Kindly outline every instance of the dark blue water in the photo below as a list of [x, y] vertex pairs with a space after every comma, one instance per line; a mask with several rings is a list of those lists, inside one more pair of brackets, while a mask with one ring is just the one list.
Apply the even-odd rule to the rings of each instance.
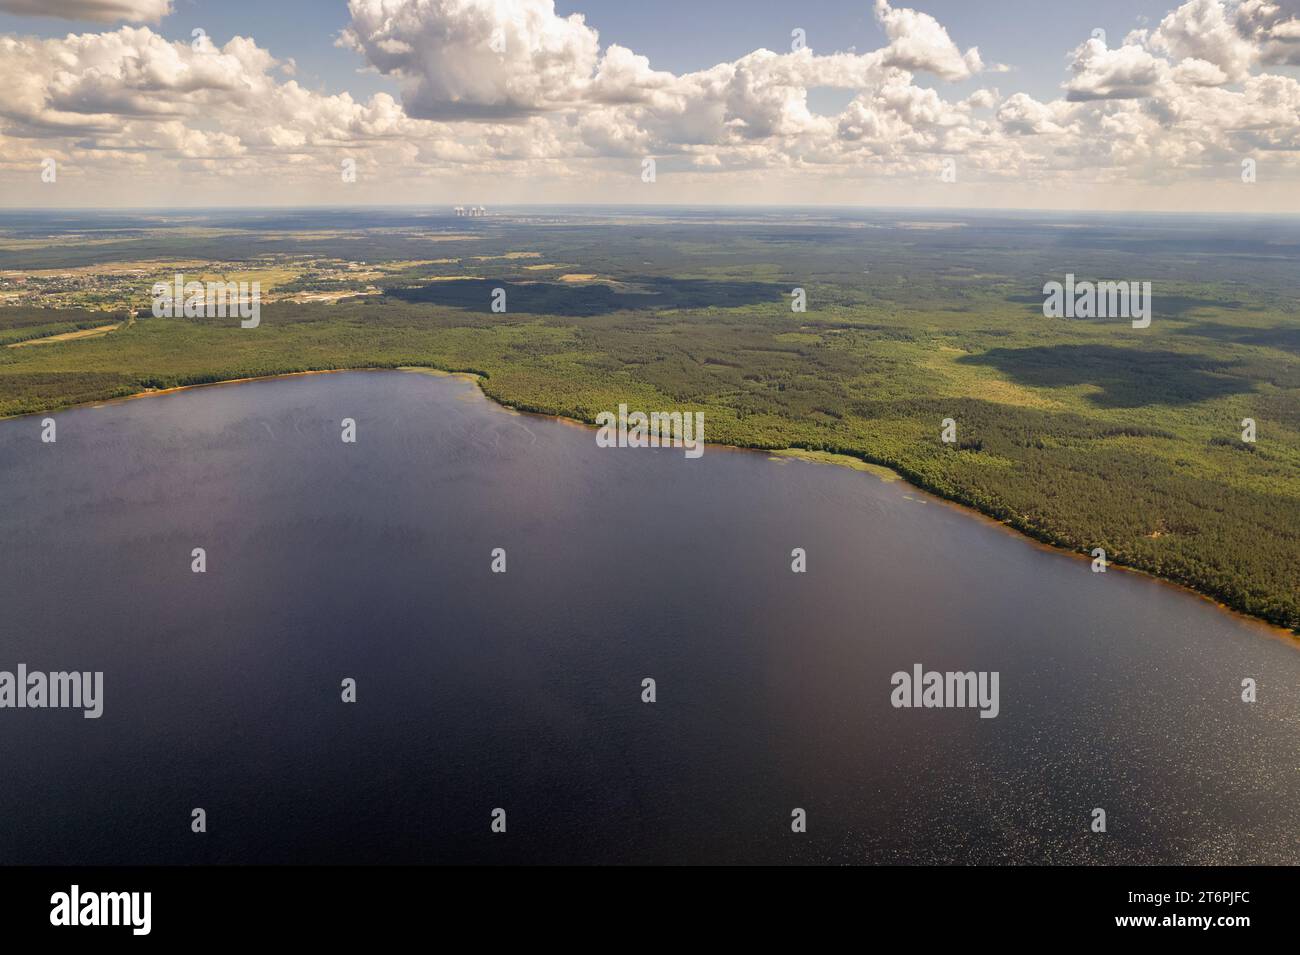
[[[674, 450], [597, 449], [592, 431], [500, 410], [463, 380], [381, 371], [305, 377], [205, 389], [58, 413], [58, 444], [41, 444], [39, 417], [0, 421], [0, 670], [104, 670], [104, 716], [94, 721], [68, 710], [0, 710], [0, 863], [577, 861], [582, 862], [1300, 862], [1300, 653], [1285, 641], [1174, 588], [1046, 551], [907, 487], [848, 470], [713, 448], [695, 461]], [[893, 709], [890, 674], [912, 667], [1000, 672], [1000, 716], [982, 720], [975, 709]], [[791, 548], [807, 549], [809, 573], [790, 573]], [[1242, 678], [1258, 680], [1259, 703], [1240, 701]], [[340, 442], [341, 418], [358, 421], [357, 444]], [[190, 551], [207, 548], [208, 573], [192, 574]], [[489, 572], [494, 547], [507, 549], [508, 573]], [[190, 832], [192, 808], [207, 810], [208, 833]], [[1094, 807], [1107, 810], [1107, 833], [1089, 832]], [[658, 702], [641, 703], [642, 678], [657, 680]], [[793, 808], [807, 810], [808, 832], [790, 832]], [[357, 680], [358, 702], [342, 703], [340, 681]], [[507, 833], [489, 831], [495, 807], [507, 810]]]

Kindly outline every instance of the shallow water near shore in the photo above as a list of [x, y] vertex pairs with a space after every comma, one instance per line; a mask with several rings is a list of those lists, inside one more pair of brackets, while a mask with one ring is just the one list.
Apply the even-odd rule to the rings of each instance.
[[[104, 671], [103, 717], [89, 721], [73, 710], [0, 709], [0, 861], [11, 863], [281, 862], [972, 862], [1295, 863], [1300, 861], [1300, 652], [1262, 627], [1139, 574], [1092, 574], [1087, 563], [1043, 549], [915, 491], [850, 469], [713, 448], [694, 461], [678, 450], [598, 449], [592, 431], [502, 411], [462, 378], [347, 371], [202, 389], [57, 413], [58, 443], [41, 444], [39, 417], [0, 422], [0, 669]], [[999, 672], [999, 716], [982, 720], [977, 709], [894, 709], [890, 675], [919, 663], [929, 670]], [[340, 442], [340, 419], [356, 419], [357, 444]], [[206, 809], [208, 832], [190, 832], [192, 808]], [[192, 548], [206, 548], [207, 573], [191, 573]], [[808, 573], [790, 572], [794, 547], [807, 550]], [[1242, 679], [1258, 681], [1258, 703], [1241, 702]], [[508, 573], [490, 573], [496, 547], [507, 549]], [[656, 679], [657, 703], [641, 703], [643, 678]], [[507, 810], [507, 833], [490, 832], [494, 808]], [[357, 703], [340, 701], [343, 679], [356, 679]], [[793, 809], [807, 810], [807, 833], [791, 832]], [[1106, 810], [1107, 832], [1090, 832], [1095, 807]]]

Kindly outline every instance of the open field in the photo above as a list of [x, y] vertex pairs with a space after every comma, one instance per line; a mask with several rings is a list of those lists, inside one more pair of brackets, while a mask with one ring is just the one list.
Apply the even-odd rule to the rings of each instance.
[[[507, 217], [465, 221], [400, 213], [287, 214], [259, 231], [215, 226], [167, 236], [113, 222], [108, 235], [69, 244], [30, 223], [1, 218], [0, 271], [156, 262], [164, 244], [175, 260], [228, 276], [273, 275], [276, 293], [328, 294], [336, 303], [266, 303], [259, 329], [242, 330], [237, 321], [141, 319], [110, 334], [0, 350], [0, 415], [35, 413], [157, 388], [316, 369], [421, 365], [480, 373], [485, 392], [511, 407], [583, 419], [617, 407], [705, 410], [707, 440], [749, 447], [826, 452], [892, 468], [917, 485], [971, 506], [1041, 540], [1083, 553], [1102, 546], [1111, 559], [1196, 588], [1234, 608], [1295, 629], [1300, 621], [1300, 225], [1284, 220], [1249, 223], [1171, 218], [1123, 222], [1094, 217], [1067, 224], [1045, 217], [718, 213], [704, 215]], [[1153, 282], [1155, 319], [1147, 330], [1113, 319], [1045, 319], [1041, 286], [1066, 275]], [[122, 319], [114, 313], [28, 307], [0, 309], [0, 344], [99, 329]], [[422, 254], [440, 237], [457, 241], [459, 259], [430, 261]], [[956, 445], [939, 440], [946, 417], [958, 423]], [[806, 289], [807, 312], [791, 311], [791, 291]], [[1257, 421], [1258, 441], [1242, 441], [1242, 419]], [[489, 310], [495, 288], [506, 290], [507, 312]], [[131, 301], [145, 305], [149, 287], [139, 284]], [[291, 275], [287, 261], [312, 262]], [[538, 266], [564, 262], [562, 275]]]

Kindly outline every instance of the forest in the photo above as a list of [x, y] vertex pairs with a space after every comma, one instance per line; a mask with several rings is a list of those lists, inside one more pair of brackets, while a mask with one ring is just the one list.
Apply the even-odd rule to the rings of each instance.
[[[753, 448], [822, 450], [890, 468], [920, 487], [978, 510], [1036, 539], [1085, 554], [1101, 546], [1113, 562], [1186, 585], [1237, 610], [1300, 632], [1300, 225], [1084, 221], [1068, 229], [1048, 220], [903, 214], [795, 216], [772, 214], [603, 218], [578, 214], [472, 220], [379, 216], [326, 228], [312, 219], [167, 237], [113, 222], [103, 242], [76, 249], [51, 230], [44, 245], [31, 226], [0, 251], [0, 269], [88, 267], [107, 261], [153, 261], [209, 259], [230, 268], [282, 264], [288, 254], [379, 266], [367, 294], [327, 303], [270, 302], [257, 329], [241, 329], [237, 321], [127, 318], [148, 296], [97, 309], [0, 308], [0, 416], [35, 414], [155, 389], [308, 370], [418, 366], [476, 373], [487, 395], [514, 408], [594, 422], [597, 413], [620, 405], [706, 412], [708, 441]], [[1041, 288], [1066, 274], [1153, 282], [1154, 321], [1142, 331], [1121, 320], [1043, 318]], [[99, 337], [35, 343], [35, 339], [122, 322]], [[494, 288], [507, 289], [507, 311], [490, 310]], [[806, 290], [807, 311], [792, 311], [793, 289]], [[956, 423], [957, 442], [940, 440], [945, 418]], [[1246, 418], [1257, 426], [1256, 440], [1242, 440]]]

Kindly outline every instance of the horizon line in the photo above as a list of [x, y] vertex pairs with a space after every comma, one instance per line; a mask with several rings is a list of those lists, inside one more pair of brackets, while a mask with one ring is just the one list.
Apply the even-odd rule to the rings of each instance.
[[[1160, 216], [1182, 218], [1300, 218], [1300, 211], [1248, 211], [1232, 212], [1192, 209], [1098, 209], [1025, 207], [1021, 206], [989, 207], [911, 205], [809, 203], [735, 203], [731, 202], [687, 203], [512, 202], [495, 206], [499, 210], [532, 209], [716, 210], [820, 210], [898, 212], [974, 215], [1003, 214], [1121, 216]], [[455, 204], [448, 202], [422, 203], [307, 203], [295, 203], [247, 205], [139, 206], [0, 206], [0, 216], [13, 213], [163, 213], [294, 211], [385, 211], [398, 210], [425, 211], [445, 209], [450, 218], [459, 218], [452, 214]]]

